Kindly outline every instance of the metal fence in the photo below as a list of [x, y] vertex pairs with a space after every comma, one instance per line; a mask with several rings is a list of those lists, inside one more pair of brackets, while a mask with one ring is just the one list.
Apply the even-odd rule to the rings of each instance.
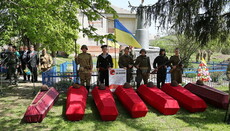
[[[57, 72], [57, 67], [53, 67], [53, 68], [47, 71], [42, 73], [42, 82], [43, 84], [47, 84], [49, 86], [54, 86], [55, 84], [56, 83], [60, 81], [67, 81], [76, 82], [77, 80], [77, 66], [74, 61], [71, 62], [65, 62], [61, 64], [60, 65], [60, 72]], [[224, 86], [228, 86], [228, 81], [226, 77], [226, 74], [227, 64], [217, 64], [214, 66], [212, 66], [206, 67], [210, 69], [209, 71], [211, 74], [212, 81], [208, 82], [205, 82], [205, 84], [210, 86], [213, 87]], [[197, 81], [197, 68], [184, 68], [183, 76], [182, 81], [183, 81], [182, 85], [184, 85], [188, 83], [195, 82]], [[98, 84], [98, 74], [97, 72], [93, 72], [92, 74], [91, 81], [91, 85], [93, 86]], [[157, 76], [156, 74], [150, 74], [149, 81], [151, 81], [156, 84], [157, 78], [156, 80]], [[171, 81], [171, 75], [169, 72], [170, 68], [168, 68], [167, 72], [166, 83], [170, 83]], [[136, 72], [134, 69], [133, 74], [133, 79], [131, 80], [131, 84], [132, 86], [136, 86], [135, 78], [136, 76]]]

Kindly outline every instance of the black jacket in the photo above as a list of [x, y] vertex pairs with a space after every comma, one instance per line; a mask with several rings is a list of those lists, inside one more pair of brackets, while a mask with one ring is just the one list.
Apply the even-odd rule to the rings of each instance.
[[110, 67], [113, 68], [113, 64], [111, 55], [107, 54], [108, 55], [104, 58], [102, 55], [104, 54], [102, 54], [98, 56], [96, 68], [99, 68], [101, 70], [106, 70]]
[[34, 51], [32, 54], [31, 51], [28, 51], [27, 56], [27, 64], [32, 67], [36, 67], [39, 63], [39, 59], [38, 56], [37, 51]]

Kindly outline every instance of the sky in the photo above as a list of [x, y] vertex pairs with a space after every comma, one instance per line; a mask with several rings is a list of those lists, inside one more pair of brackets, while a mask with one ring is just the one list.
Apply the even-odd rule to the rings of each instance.
[[[131, 9], [127, 6], [129, 5], [128, 2], [128, 1], [132, 4], [131, 5], [135, 6], [139, 6], [141, 4], [141, 0], [109, 0], [111, 3], [111, 4], [116, 6], [122, 8], [129, 10]], [[161, 30], [157, 31], [156, 27], [155, 29], [155, 25], [153, 22], [149, 28], [149, 33], [152, 35], [161, 35], [165, 34], [160, 31]], [[155, 4], [158, 0], [145, 0], [143, 5], [151, 5]]]

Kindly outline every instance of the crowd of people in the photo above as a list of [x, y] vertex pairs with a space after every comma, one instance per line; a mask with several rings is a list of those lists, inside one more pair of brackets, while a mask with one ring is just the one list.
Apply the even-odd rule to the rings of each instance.
[[[150, 73], [157, 73], [157, 87], [160, 88], [165, 83], [167, 67], [171, 66], [171, 71], [170, 69], [172, 81], [176, 81], [178, 83], [182, 83], [182, 73], [183, 65], [182, 60], [179, 53], [179, 49], [177, 47], [175, 50], [175, 55], [171, 56], [169, 60], [167, 56], [166, 55], [166, 51], [163, 49], [160, 50], [159, 56], [156, 57], [153, 63], [150, 63], [150, 59], [147, 55], [147, 51], [145, 49], [141, 49], [139, 53], [141, 54], [136, 58], [133, 56], [135, 56], [132, 50], [132, 47], [127, 47], [119, 53], [119, 60], [118, 62], [119, 68], [122, 68], [126, 70], [126, 82], [130, 83], [133, 77], [132, 75], [133, 69], [134, 68], [136, 68], [136, 76], [135, 80], [137, 83], [137, 88], [139, 87], [143, 79], [145, 85], [149, 80]], [[80, 83], [86, 87], [88, 91], [90, 87], [91, 74], [93, 67], [92, 57], [90, 53], [86, 53], [88, 49], [86, 45], [82, 45], [81, 47], [82, 53], [77, 56], [76, 54], [75, 58], [76, 64], [80, 64], [79, 70]], [[102, 52], [97, 58], [97, 62], [96, 66], [98, 73], [98, 77], [99, 84], [105, 84], [105, 86], [109, 86], [109, 71], [112, 67], [113, 69], [114, 62], [113, 64], [112, 58], [108, 51], [107, 45], [103, 45], [101, 46]], [[151, 64], [153, 64], [154, 70], [155, 71], [151, 72]]]
[[[9, 80], [10, 85], [11, 84], [16, 84], [17, 86], [18, 81], [18, 77], [19, 75], [23, 75], [23, 81], [26, 82], [26, 81], [37, 82], [38, 80], [38, 69], [41, 69], [41, 71], [45, 71], [51, 68], [53, 62], [52, 61], [52, 57], [48, 54], [47, 53], [45, 47], [42, 51], [40, 57], [38, 52], [34, 50], [34, 46], [32, 45], [29, 46], [29, 48], [26, 46], [20, 46], [18, 51], [17, 48], [17, 47], [10, 44], [9, 44], [7, 49], [3, 49], [1, 53], [1, 68], [2, 70], [4, 66], [5, 67], [7, 72], [6, 71], [6, 76], [5, 80]], [[13, 80], [12, 78], [13, 76]]]

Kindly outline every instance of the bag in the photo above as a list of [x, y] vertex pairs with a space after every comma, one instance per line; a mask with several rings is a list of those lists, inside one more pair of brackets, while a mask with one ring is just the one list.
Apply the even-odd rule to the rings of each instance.
[[31, 75], [31, 73], [29, 69], [27, 68], [23, 71], [27, 74], [25, 75]]

